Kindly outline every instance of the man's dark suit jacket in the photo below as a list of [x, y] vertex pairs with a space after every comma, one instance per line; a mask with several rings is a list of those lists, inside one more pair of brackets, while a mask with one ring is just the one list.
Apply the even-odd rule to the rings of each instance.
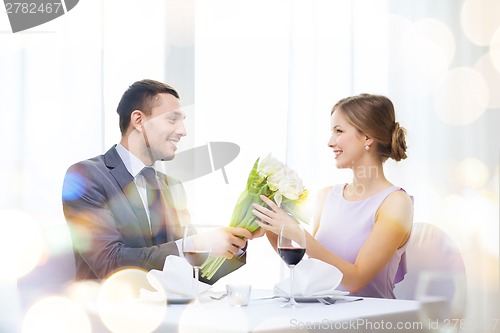
[[[72, 165], [66, 173], [63, 186], [63, 210], [72, 237], [76, 268], [76, 280], [102, 279], [123, 268], [138, 267], [148, 271], [152, 269], [162, 270], [167, 255], [179, 255], [177, 246], [174, 241], [182, 237], [179, 226], [189, 222], [189, 214], [185, 204], [185, 190], [178, 180], [160, 173], [160, 182], [166, 185], [162, 191], [165, 205], [174, 209], [167, 209], [167, 243], [154, 245], [146, 213], [132, 175], [129, 173], [114, 146], [104, 154]], [[228, 260], [208, 283], [213, 283], [223, 276], [245, 264], [245, 255], [239, 258]]]

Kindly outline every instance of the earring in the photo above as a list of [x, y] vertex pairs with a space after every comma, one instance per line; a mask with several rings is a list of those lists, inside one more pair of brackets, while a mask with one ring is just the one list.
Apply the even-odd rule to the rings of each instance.
[[366, 145], [365, 148], [366, 151], [369, 151], [370, 147], [369, 145]]

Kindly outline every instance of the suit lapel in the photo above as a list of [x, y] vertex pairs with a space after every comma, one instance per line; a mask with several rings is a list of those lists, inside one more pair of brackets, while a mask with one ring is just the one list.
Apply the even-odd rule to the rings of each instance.
[[134, 212], [137, 219], [136, 221], [139, 225], [144, 236], [147, 246], [152, 246], [153, 244], [150, 236], [151, 234], [147, 216], [143, 204], [136, 186], [135, 187], [134, 179], [125, 166], [118, 154], [115, 147], [113, 147], [105, 153], [104, 160], [106, 165], [122, 190], [123, 193], [127, 199]]

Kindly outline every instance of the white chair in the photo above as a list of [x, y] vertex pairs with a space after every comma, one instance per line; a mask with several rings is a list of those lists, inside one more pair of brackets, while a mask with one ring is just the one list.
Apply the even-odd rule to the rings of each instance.
[[[466, 286], [466, 275], [465, 266], [460, 251], [452, 239], [441, 229], [434, 225], [426, 223], [414, 223], [406, 252], [408, 272], [403, 280], [395, 286], [395, 292], [396, 298], [418, 300], [422, 302], [421, 320], [428, 324], [434, 321], [434, 323], [463, 319], [465, 310]], [[428, 329], [442, 332], [436, 325]], [[453, 328], [451, 324], [447, 328]]]

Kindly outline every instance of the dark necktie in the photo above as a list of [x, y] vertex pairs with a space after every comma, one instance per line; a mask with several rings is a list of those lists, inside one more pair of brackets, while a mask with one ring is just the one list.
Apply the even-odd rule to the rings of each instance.
[[142, 169], [141, 173], [146, 180], [146, 189], [148, 204], [150, 220], [151, 230], [154, 244], [158, 245], [166, 242], [166, 227], [163, 221], [164, 214], [163, 213], [163, 202], [161, 194], [156, 177], [156, 173], [153, 167], [146, 167]]

